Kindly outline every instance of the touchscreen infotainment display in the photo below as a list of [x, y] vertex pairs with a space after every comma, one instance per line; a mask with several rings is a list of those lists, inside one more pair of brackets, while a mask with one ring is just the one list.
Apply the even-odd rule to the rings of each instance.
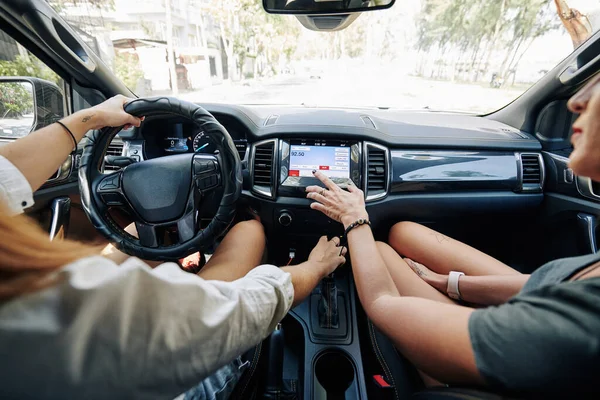
[[289, 167], [289, 177], [313, 177], [312, 170], [319, 170], [330, 178], [335, 178], [350, 179], [350, 147], [319, 146], [307, 145], [297, 145], [293, 144], [290, 146]]
[[280, 163], [278, 194], [283, 196], [300, 197], [306, 197], [305, 188], [312, 185], [323, 185], [312, 173], [313, 169], [320, 171], [327, 176], [338, 186], [345, 189], [352, 182], [357, 186], [361, 186], [361, 143], [356, 141], [321, 138], [317, 139], [307, 138], [280, 140], [280, 152], [281, 156]]

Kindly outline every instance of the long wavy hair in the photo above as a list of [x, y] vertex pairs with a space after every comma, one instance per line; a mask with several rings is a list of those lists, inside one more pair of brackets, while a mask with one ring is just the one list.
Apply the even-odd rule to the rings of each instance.
[[78, 259], [100, 253], [101, 248], [69, 240], [59, 240], [51, 241], [47, 232], [43, 231], [35, 221], [24, 215], [10, 215], [5, 205], [0, 203], [0, 302], [50, 286], [53, 282], [52, 273], [64, 266]]

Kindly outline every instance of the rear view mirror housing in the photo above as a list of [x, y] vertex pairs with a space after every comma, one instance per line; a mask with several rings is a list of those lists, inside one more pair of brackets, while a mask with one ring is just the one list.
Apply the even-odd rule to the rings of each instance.
[[16, 139], [25, 136], [31, 132], [51, 124], [65, 116], [65, 110], [64, 97], [60, 89], [55, 83], [37, 78], [27, 77], [0, 77], [0, 138]]
[[379, 10], [390, 8], [395, 2], [395, 0], [263, 0], [263, 7], [266, 12], [276, 14], [309, 15], [345, 14]]

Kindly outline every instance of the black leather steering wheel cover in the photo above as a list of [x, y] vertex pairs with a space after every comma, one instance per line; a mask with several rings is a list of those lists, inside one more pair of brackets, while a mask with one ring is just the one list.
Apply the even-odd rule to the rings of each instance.
[[227, 230], [235, 215], [236, 203], [242, 191], [242, 181], [241, 162], [234, 143], [226, 129], [205, 109], [193, 103], [170, 97], [137, 98], [124, 106], [125, 111], [137, 117], [164, 116], [179, 116], [194, 122], [198, 127], [210, 134], [220, 152], [223, 190], [223, 196], [214, 218], [204, 230], [200, 230], [192, 239], [182, 243], [154, 248], [142, 246], [138, 240], [123, 230], [113, 221], [108, 212], [108, 208], [98, 196], [96, 189], [101, 174], [100, 170], [107, 147], [122, 127], [106, 128], [88, 133], [78, 171], [80, 195], [83, 208], [94, 227], [120, 250], [130, 255], [146, 259], [163, 261], [174, 260], [204, 249]]

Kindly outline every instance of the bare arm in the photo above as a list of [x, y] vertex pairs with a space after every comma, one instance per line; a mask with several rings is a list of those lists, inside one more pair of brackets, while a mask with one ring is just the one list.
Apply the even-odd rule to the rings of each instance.
[[345, 262], [345, 258], [346, 248], [342, 249], [342, 255], [340, 255], [339, 239], [335, 238], [327, 242], [327, 237], [323, 235], [309, 256], [307, 261], [298, 265], [282, 267], [284, 271], [290, 273], [294, 290], [294, 295], [293, 306], [295, 306], [304, 300], [324, 277], [331, 273], [339, 266]]
[[[400, 296], [386, 267], [377, 249], [370, 227], [363, 225], [350, 231], [348, 235], [348, 244], [353, 265], [353, 273], [360, 300], [368, 316], [387, 336], [391, 338], [407, 358], [428, 375], [444, 382], [479, 384], [483, 381], [477, 369], [468, 330], [468, 319], [473, 310], [465, 307], [440, 303], [425, 299]], [[308, 197], [317, 201], [311, 204], [311, 208], [321, 211], [331, 218], [343, 223], [345, 227], [360, 218], [368, 218], [364, 205], [364, 194], [357, 188], [351, 185], [348, 192], [343, 191], [321, 173], [316, 170], [315, 175], [328, 187], [326, 191], [317, 186], [307, 187]]]
[[323, 274], [322, 268], [321, 268], [313, 262], [307, 261], [298, 265], [282, 267], [281, 269], [286, 272], [290, 273], [294, 290], [294, 298], [292, 307], [294, 307], [303, 301], [312, 291], [317, 285], [327, 274]]
[[[3, 156], [13, 163], [23, 174], [27, 179], [33, 191], [37, 190], [60, 167], [74, 147], [73, 140], [63, 127], [56, 123], [43, 128], [15, 141], [0, 147], [0, 156]], [[105, 126], [140, 125], [140, 119], [132, 116], [124, 112], [123, 106], [129, 99], [123, 96], [116, 96], [90, 109], [79, 111], [61, 120], [72, 132], [78, 143], [89, 130], [101, 128]]]
[[[462, 299], [469, 303], [484, 305], [497, 305], [505, 303], [508, 299], [518, 294], [531, 275], [525, 274], [516, 274], [514, 275], [464, 276], [459, 277], [459, 289]], [[448, 275], [438, 274], [432, 271], [424, 265], [409, 259], [404, 259], [410, 267], [425, 281], [442, 293], [447, 294]]]
[[[370, 228], [366, 224], [350, 230], [347, 238], [350, 255], [354, 267], [353, 272], [359, 297], [365, 310], [381, 296], [400, 296], [378, 251]], [[317, 201], [311, 204], [311, 208], [321, 211], [331, 218], [343, 224], [345, 228], [360, 218], [368, 219], [368, 215], [365, 209], [363, 192], [353, 185], [349, 186], [349, 193], [344, 191], [319, 171], [315, 171], [315, 176], [325, 184], [328, 190], [324, 191], [320, 186], [307, 186], [308, 193], [307, 197]]]
[[[293, 307], [302, 302], [325, 276], [331, 273], [339, 266], [345, 262], [345, 255], [347, 251], [346, 247], [340, 250], [338, 237], [328, 241], [326, 236], [323, 236], [312, 251], [307, 261], [297, 265], [281, 267], [281, 269], [291, 275], [292, 284], [294, 288], [294, 294]], [[102, 256], [110, 259], [115, 263], [120, 264], [126, 261], [130, 256], [120, 251], [113, 245], [109, 243], [102, 252]], [[131, 224], [124, 229], [137, 238], [137, 233], [135, 225]], [[161, 262], [143, 260], [146, 263], [153, 268], [161, 264]]]
[[[370, 227], [363, 225], [350, 231], [348, 235], [348, 246], [353, 266], [353, 273], [359, 297], [365, 310], [373, 304], [380, 298], [384, 296], [399, 296], [399, 293], [388, 270], [385, 265], [377, 249]], [[355, 221], [352, 221], [344, 225], [346, 226]]]
[[[518, 294], [529, 277], [529, 275], [502, 275], [500, 276], [461, 276], [459, 280], [459, 290], [464, 301], [471, 303], [485, 305], [496, 305], [505, 303], [510, 298]], [[447, 275], [446, 278], [446, 284], [444, 291], [447, 286]]]

